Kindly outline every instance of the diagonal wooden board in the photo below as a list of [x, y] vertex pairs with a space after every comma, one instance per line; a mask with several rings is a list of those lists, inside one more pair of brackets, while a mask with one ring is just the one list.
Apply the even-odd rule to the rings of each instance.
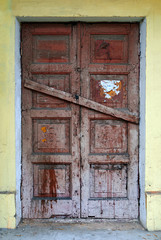
[[117, 118], [137, 124], [139, 123], [139, 118], [137, 115], [127, 111], [123, 111], [108, 107], [93, 101], [80, 96], [74, 95], [71, 94], [66, 92], [55, 89], [55, 88], [40, 84], [36, 82], [30, 80], [26, 80], [24, 84], [24, 88], [25, 87], [32, 90], [46, 94], [50, 96], [56, 97], [81, 106], [84, 107], [103, 113]]

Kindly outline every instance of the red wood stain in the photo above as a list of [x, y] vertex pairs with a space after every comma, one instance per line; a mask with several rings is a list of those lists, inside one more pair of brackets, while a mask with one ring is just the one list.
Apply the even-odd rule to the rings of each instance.
[[107, 42], [103, 40], [98, 40], [95, 44], [95, 55], [97, 58], [101, 58], [110, 59], [108, 60], [112, 59], [110, 57], [109, 45], [111, 45]]
[[[50, 192], [51, 196], [56, 198], [57, 196], [57, 181], [55, 171], [56, 170], [52, 169], [49, 171], [50, 186]], [[56, 199], [55, 201], [57, 201]]]
[[42, 187], [41, 192], [44, 197], [52, 197], [56, 198], [57, 196], [57, 181], [55, 172], [55, 168], [54, 170], [52, 167], [48, 169], [44, 169], [42, 179]]
[[45, 40], [47, 41], [39, 41], [38, 44], [38, 49], [41, 49], [45, 51], [60, 51], [65, 52], [66, 50], [66, 44], [65, 46], [64, 41], [59, 41], [61, 40], [57, 41], [51, 41]]
[[46, 211], [46, 207], [45, 200], [41, 200], [41, 209], [43, 215]]
[[44, 196], [46, 194], [47, 190], [47, 185], [48, 177], [48, 173], [46, 169], [44, 169], [43, 172], [42, 181], [42, 185], [41, 192]]

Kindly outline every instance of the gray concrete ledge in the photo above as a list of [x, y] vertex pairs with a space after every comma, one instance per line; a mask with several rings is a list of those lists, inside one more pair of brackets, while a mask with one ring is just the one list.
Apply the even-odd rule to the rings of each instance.
[[104, 222], [106, 221], [96, 222], [98, 221], [92, 222], [67, 222], [61, 222], [41, 220], [35, 221], [34, 220], [30, 221], [24, 220], [15, 230], [1, 229], [0, 232], [0, 239], [3, 240], [36, 240], [88, 240], [92, 239], [93, 240], [149, 240], [161, 240], [161, 232], [149, 232], [144, 229], [137, 221], [131, 222], [118, 222], [112, 221]]

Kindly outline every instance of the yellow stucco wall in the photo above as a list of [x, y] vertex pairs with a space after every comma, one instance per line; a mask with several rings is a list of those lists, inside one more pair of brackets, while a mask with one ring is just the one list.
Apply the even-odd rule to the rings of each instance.
[[152, 230], [152, 231], [156, 229], [158, 230], [161, 229], [160, 226], [161, 211], [161, 207], [160, 206], [161, 200], [160, 193], [156, 193], [158, 192], [154, 193], [156, 194], [148, 192], [146, 194], [148, 210], [147, 213], [147, 220], [148, 218], [147, 226], [148, 230]]
[[155, 191], [161, 191], [161, 113], [160, 109], [161, 97], [161, 82], [160, 78], [161, 74], [161, 2], [160, 0], [83, 0], [66, 0], [62, 1], [58, 0], [0, 0], [0, 89], [0, 114], [1, 118], [0, 131], [0, 227], [15, 227], [15, 206], [14, 191], [16, 190], [15, 159], [15, 112], [14, 101], [15, 83], [14, 72], [15, 24], [15, 17], [76, 17], [93, 17], [93, 19], [97, 17], [146, 17], [147, 21], [146, 76], [146, 135], [145, 156], [146, 160], [145, 165], [145, 192], [154, 192], [146, 195], [146, 202], [147, 216], [146, 227], [150, 230], [161, 230], [161, 194]]
[[15, 198], [14, 194], [1, 194], [0, 199], [0, 228], [15, 228], [16, 221], [15, 220]]
[[0, 227], [5, 228], [15, 228], [15, 193], [15, 185], [16, 181], [15, 176], [15, 116], [14, 97], [15, 90], [14, 67], [14, 19], [12, 15], [10, 2], [5, 1], [0, 1], [0, 104], [0, 114], [1, 118], [0, 123]]

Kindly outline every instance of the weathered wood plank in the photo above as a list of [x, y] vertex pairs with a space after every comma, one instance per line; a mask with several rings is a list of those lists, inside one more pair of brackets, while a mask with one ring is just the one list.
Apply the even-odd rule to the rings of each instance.
[[31, 118], [35, 118], [33, 119], [40, 118], [49, 118], [47, 119], [52, 118], [53, 120], [53, 118], [57, 119], [56, 118], [62, 119], [61, 118], [63, 119], [66, 118], [70, 118], [71, 116], [71, 111], [69, 110], [55, 110], [54, 112], [50, 110], [38, 110], [40, 111], [34, 110], [32, 109], [30, 112], [30, 114]]
[[102, 105], [98, 103], [80, 96], [70, 94], [63, 91], [58, 90], [54, 88], [40, 84], [30, 80], [26, 80], [24, 84], [24, 87], [49, 95], [55, 97], [62, 99], [81, 106], [85, 107], [89, 109], [95, 110], [102, 113], [127, 121], [138, 124], [139, 120], [139, 118], [138, 116], [134, 114], [129, 112], [125, 112], [108, 107]]
[[89, 155], [88, 160], [90, 164], [94, 163], [97, 164], [101, 163], [102, 164], [109, 164], [107, 163], [114, 164], [128, 164], [130, 162], [130, 158], [129, 155], [125, 154], [126, 155], [120, 154], [122, 155], [112, 155], [108, 154], [106, 155], [102, 155], [98, 157], [100, 158], [98, 158], [94, 155]]

